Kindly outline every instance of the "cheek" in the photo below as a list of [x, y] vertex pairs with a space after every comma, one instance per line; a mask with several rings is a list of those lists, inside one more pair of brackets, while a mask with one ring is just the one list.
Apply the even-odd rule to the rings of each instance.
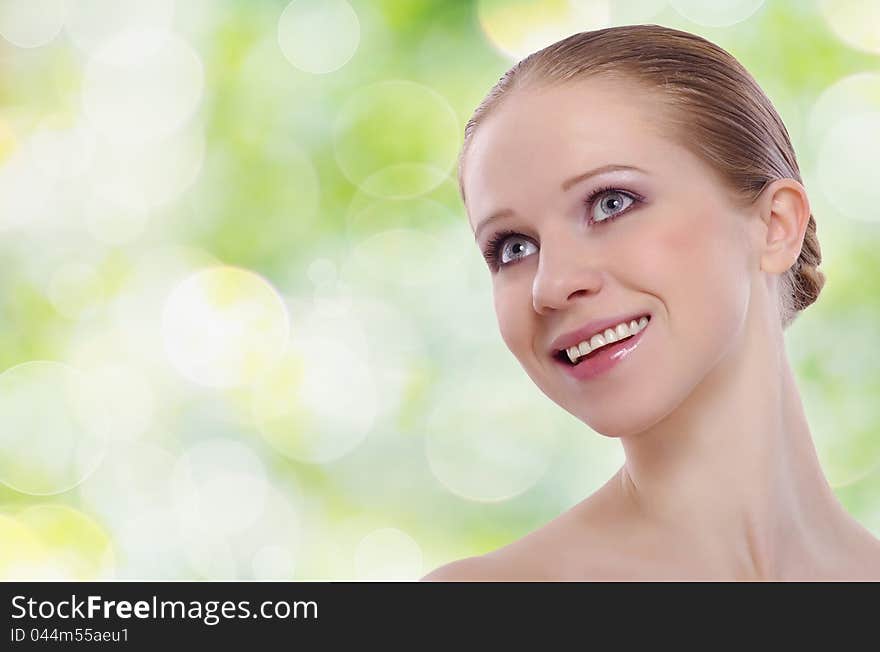
[[525, 290], [505, 281], [496, 281], [493, 290], [494, 306], [498, 325], [503, 341], [515, 356], [527, 349], [529, 345], [529, 323], [531, 306], [528, 302], [531, 295]]
[[729, 220], [738, 219], [726, 213], [707, 211], [696, 217], [669, 223], [669, 227], [657, 234], [655, 253], [648, 260], [658, 277], [658, 290], [666, 294], [663, 298], [669, 312], [670, 326], [687, 335], [695, 342], [719, 340], [719, 336], [732, 336], [743, 317], [749, 294], [748, 279], [742, 264], [741, 242], [729, 227]]

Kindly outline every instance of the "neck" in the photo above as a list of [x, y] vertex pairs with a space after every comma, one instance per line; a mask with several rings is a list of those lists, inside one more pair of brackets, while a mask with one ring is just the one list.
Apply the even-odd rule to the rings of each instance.
[[743, 338], [680, 407], [648, 430], [622, 438], [626, 460], [618, 475], [621, 494], [684, 554], [714, 577], [727, 576], [743, 579], [791, 579], [809, 574], [827, 557], [827, 550], [840, 550], [843, 535], [851, 545], [865, 534], [837, 499], [822, 472], [794, 378], [786, 357], [780, 326], [751, 323], [744, 329]]

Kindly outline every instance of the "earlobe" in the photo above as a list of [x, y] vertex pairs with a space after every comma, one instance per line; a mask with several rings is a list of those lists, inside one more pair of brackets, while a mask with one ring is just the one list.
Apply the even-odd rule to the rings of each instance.
[[765, 191], [766, 195], [762, 207], [762, 219], [766, 226], [766, 234], [761, 257], [761, 269], [770, 273], [782, 274], [795, 264], [800, 254], [811, 211], [808, 197], [803, 185], [794, 179], [786, 178], [774, 181]]

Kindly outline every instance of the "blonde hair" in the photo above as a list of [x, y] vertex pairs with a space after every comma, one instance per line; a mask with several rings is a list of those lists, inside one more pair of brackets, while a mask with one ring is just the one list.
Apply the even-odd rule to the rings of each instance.
[[[550, 86], [597, 77], [632, 81], [656, 95], [658, 123], [663, 123], [663, 134], [693, 153], [716, 171], [735, 204], [744, 207], [752, 205], [768, 184], [783, 177], [803, 182], [787, 130], [772, 104], [749, 72], [730, 53], [698, 35], [653, 24], [619, 26], [574, 34], [523, 58], [503, 75], [473, 113], [464, 130], [464, 140], [458, 160], [458, 183], [462, 202], [466, 201], [463, 183], [464, 160], [475, 130], [488, 115], [517, 89]], [[826, 279], [818, 267], [822, 260], [815, 219], [811, 213], [799, 258], [781, 277], [779, 303], [782, 328], [787, 328], [801, 311], [816, 301]]]

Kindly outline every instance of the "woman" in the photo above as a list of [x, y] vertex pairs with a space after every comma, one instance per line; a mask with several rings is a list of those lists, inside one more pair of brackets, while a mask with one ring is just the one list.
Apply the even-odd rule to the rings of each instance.
[[525, 58], [500, 79], [466, 126], [458, 180], [469, 221], [492, 274], [494, 303], [503, 340], [543, 393], [600, 434], [621, 440], [627, 461], [599, 490], [544, 526], [500, 550], [446, 564], [422, 579], [428, 580], [880, 580], [880, 542], [845, 511], [823, 475], [784, 345], [783, 332], [817, 297], [825, 281], [815, 223], [787, 130], [754, 79], [728, 52], [696, 35], [655, 25], [635, 25], [578, 33]]

